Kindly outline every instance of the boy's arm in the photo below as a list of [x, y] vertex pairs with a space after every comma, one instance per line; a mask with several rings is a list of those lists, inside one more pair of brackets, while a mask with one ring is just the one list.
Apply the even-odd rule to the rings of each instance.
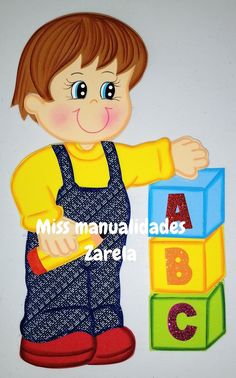
[[86, 253], [84, 246], [85, 238], [87, 244], [97, 246], [102, 240], [99, 235], [92, 235], [88, 234], [80, 235], [76, 235], [73, 221], [63, 217], [63, 207], [56, 205], [56, 199], [57, 193], [62, 184], [61, 172], [55, 155], [50, 145], [30, 155], [21, 162], [13, 174], [11, 184], [12, 193], [16, 204], [20, 214], [21, 224], [26, 230], [36, 232], [36, 224], [39, 219], [43, 221], [49, 219], [50, 223], [60, 221], [67, 222], [69, 229], [67, 234], [40, 233], [38, 236], [40, 250], [48, 255], [55, 257], [60, 256], [67, 256], [76, 251]]
[[170, 178], [175, 174], [191, 179], [196, 178], [198, 170], [207, 166], [208, 164], [208, 151], [203, 147], [199, 141], [190, 137], [182, 137], [173, 142], [166, 138], [155, 141], [143, 143], [135, 146], [131, 146], [123, 144], [116, 144], [116, 147], [119, 158], [123, 180], [126, 187], [146, 185], [159, 180], [165, 180]]
[[49, 219], [52, 222], [59, 219], [63, 216], [63, 210], [61, 206], [56, 205], [56, 195], [58, 190], [62, 184], [62, 181], [59, 167], [52, 150], [50, 146], [48, 146], [31, 154], [20, 163], [13, 174], [11, 182], [11, 188], [14, 199], [20, 215], [22, 227], [33, 232], [36, 230], [36, 224], [39, 218], [43, 220]]

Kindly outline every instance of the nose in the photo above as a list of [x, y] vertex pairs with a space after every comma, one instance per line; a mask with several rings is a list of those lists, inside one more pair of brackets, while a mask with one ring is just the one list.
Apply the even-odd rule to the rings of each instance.
[[98, 103], [97, 99], [91, 99], [89, 103]]

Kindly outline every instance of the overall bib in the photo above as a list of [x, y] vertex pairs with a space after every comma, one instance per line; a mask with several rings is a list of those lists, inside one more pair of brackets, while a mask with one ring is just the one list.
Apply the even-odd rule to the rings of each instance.
[[[116, 327], [123, 327], [123, 315], [120, 303], [120, 280], [119, 276], [122, 260], [115, 261], [109, 253], [107, 261], [86, 261], [84, 256], [41, 275], [35, 275], [28, 264], [27, 257], [28, 252], [39, 245], [36, 233], [28, 232], [26, 247], [26, 278], [27, 294], [25, 302], [25, 312], [20, 326], [22, 335], [25, 339], [35, 342], [46, 342], [71, 333], [79, 331], [86, 332], [94, 336]], [[64, 145], [51, 145], [58, 160], [64, 185], [58, 191], [56, 203], [64, 208], [64, 216], [76, 222], [97, 222], [117, 223], [124, 222], [128, 227], [130, 219], [130, 205], [127, 193], [122, 178], [118, 157], [114, 144], [106, 141], [102, 143], [108, 166], [110, 178], [107, 187], [96, 188], [82, 187], [75, 182], [73, 170], [70, 158]], [[127, 235], [116, 233], [105, 236], [102, 242], [97, 248], [113, 250], [118, 247], [121, 252], [126, 243]]]

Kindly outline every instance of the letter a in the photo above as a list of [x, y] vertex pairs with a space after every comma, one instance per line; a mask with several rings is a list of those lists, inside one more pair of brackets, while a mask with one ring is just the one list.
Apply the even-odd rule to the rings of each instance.
[[166, 216], [169, 220], [169, 224], [175, 221], [184, 221], [186, 225], [184, 225], [186, 229], [191, 229], [192, 225], [190, 217], [186, 200], [185, 196], [182, 192], [177, 194], [169, 194], [168, 196], [167, 207]]

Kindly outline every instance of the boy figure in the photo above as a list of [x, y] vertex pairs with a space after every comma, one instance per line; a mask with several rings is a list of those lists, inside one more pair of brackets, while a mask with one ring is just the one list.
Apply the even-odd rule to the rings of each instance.
[[[189, 137], [183, 137], [171, 143], [167, 138], [134, 146], [109, 142], [126, 127], [131, 114], [130, 91], [143, 75], [147, 62], [147, 52], [143, 41], [135, 31], [122, 22], [109, 16], [93, 13], [77, 13], [58, 18], [48, 23], [35, 32], [25, 47], [20, 60], [12, 105], [18, 105], [23, 119], [28, 115], [49, 133], [62, 143], [45, 147], [26, 157], [15, 170], [12, 180], [12, 192], [21, 217], [21, 224], [28, 232], [26, 247], [26, 274], [27, 296], [25, 302], [25, 313], [21, 323], [22, 342], [19, 355], [26, 361], [35, 365], [54, 368], [76, 366], [84, 364], [109, 364], [123, 361], [133, 354], [135, 347], [135, 335], [123, 324], [123, 315], [120, 303], [120, 287], [119, 274], [121, 263], [109, 257], [107, 261], [86, 261], [83, 256], [68, 262], [68, 257], [79, 248], [74, 229], [74, 222], [101, 222], [114, 223], [125, 222], [128, 226], [130, 218], [130, 206], [126, 189], [132, 186], [146, 185], [161, 179], [167, 179], [176, 174], [192, 179], [196, 177], [198, 170], [208, 165], [208, 153], [200, 142]], [[102, 249], [122, 249], [126, 242], [126, 235], [108, 235], [91, 235], [91, 240]], [[66, 234], [35, 233], [38, 219], [44, 220], [49, 219], [51, 223], [63, 220], [68, 222], [70, 232]], [[35, 270], [42, 268], [40, 260], [29, 258], [38, 246], [46, 255], [62, 259], [64, 263], [54, 269], [36, 274]]]

